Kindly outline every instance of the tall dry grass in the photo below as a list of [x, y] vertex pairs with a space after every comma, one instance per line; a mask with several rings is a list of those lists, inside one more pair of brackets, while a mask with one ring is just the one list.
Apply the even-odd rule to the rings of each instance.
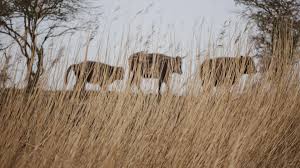
[[158, 102], [157, 96], [139, 93], [135, 94], [129, 92], [111, 93], [90, 93], [84, 100], [73, 97], [73, 92], [57, 92], [38, 90], [28, 97], [23, 90], [1, 90], [0, 133], [0, 167], [300, 167], [300, 101], [299, 82], [293, 78], [283, 77], [281, 81], [274, 83], [266, 90], [264, 82], [253, 85], [242, 92], [230, 91], [225, 88], [204, 92], [198, 95], [175, 96], [169, 93], [164, 94]]
[[23, 89], [1, 89], [0, 106], [0, 167], [134, 167], [292, 167], [300, 167], [300, 95], [299, 72], [289, 65], [285, 65], [280, 78], [276, 77], [272, 80], [274, 73], [265, 72], [265, 76], [256, 81], [248, 80], [243, 88], [223, 86], [209, 90], [199, 90], [199, 82], [191, 78], [186, 86], [186, 93], [180, 96], [174, 91], [165, 93], [160, 97], [154, 94], [149, 94], [127, 90], [119, 92], [88, 91], [86, 97], [78, 99], [76, 91], [47, 91], [39, 88], [29, 96]]

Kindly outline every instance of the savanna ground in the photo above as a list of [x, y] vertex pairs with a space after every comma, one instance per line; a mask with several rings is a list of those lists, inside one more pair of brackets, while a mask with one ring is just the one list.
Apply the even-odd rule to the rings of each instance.
[[23, 89], [2, 89], [0, 103], [0, 167], [158, 167], [300, 167], [300, 86], [299, 79], [289, 71], [278, 80], [262, 80], [245, 86], [243, 90], [236, 91], [223, 86], [215, 90], [196, 93], [192, 87], [199, 84], [191, 81], [187, 94], [180, 96], [165, 92], [161, 97], [152, 94], [134, 93], [127, 90], [120, 92], [88, 92], [85, 98], [78, 98], [74, 91], [53, 91], [37, 90], [29, 96]]

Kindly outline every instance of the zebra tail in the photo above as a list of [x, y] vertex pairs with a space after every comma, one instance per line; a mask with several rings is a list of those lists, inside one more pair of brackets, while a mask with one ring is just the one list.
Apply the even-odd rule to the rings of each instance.
[[72, 69], [73, 68], [75, 67], [72, 65], [70, 66], [69, 67], [66, 72], [66, 74], [64, 80], [65, 85], [67, 85], [68, 81], [68, 77], [70, 72]]

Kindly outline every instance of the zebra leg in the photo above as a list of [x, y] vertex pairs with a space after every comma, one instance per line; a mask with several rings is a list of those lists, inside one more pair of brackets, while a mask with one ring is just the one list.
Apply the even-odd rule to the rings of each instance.
[[107, 91], [108, 84], [104, 83], [101, 85], [100, 84], [101, 89], [103, 92]]
[[167, 73], [169, 74], [165, 74], [167, 75], [165, 76], [163, 81], [165, 84], [166, 88], [166, 92], [169, 92], [170, 90], [170, 86], [169, 79], [171, 74]]
[[162, 84], [163, 82], [168, 80], [169, 76], [169, 73], [167, 71], [168, 67], [167, 64], [164, 64], [162, 69], [160, 73], [159, 83], [159, 87], [158, 90], [159, 94], [161, 94], [161, 90]]
[[130, 72], [129, 79], [129, 84], [131, 87], [134, 81], [135, 75], [135, 73], [134, 72]]
[[167, 88], [167, 92], [169, 89], [168, 83], [169, 83], [167, 78], [169, 77], [166, 77], [166, 74], [162, 74], [162, 75], [159, 80], [158, 89], [158, 93], [161, 94], [162, 84], [165, 83]]
[[78, 78], [74, 86], [73, 91], [75, 91], [77, 96], [79, 96], [79, 98], [83, 98], [85, 95], [84, 96], [86, 82], [83, 82], [80, 80]]
[[73, 91], [80, 89], [81, 85], [80, 87], [81, 83], [79, 79], [76, 79], [76, 82], [73, 88]]
[[131, 73], [130, 71], [129, 78], [129, 85], [131, 89], [132, 87], [133, 86], [131, 85], [136, 84], [136, 75], [137, 77], [136, 71], [132, 71]]
[[135, 85], [136, 85], [139, 92], [141, 91], [141, 77], [137, 77], [137, 79], [135, 81]]
[[140, 74], [135, 73], [132, 78], [131, 82], [131, 86], [134, 85], [137, 87], [138, 91], [141, 91], [141, 86], [140, 88], [141, 82], [141, 78], [142, 78]]
[[161, 94], [161, 89], [163, 81], [160, 77], [158, 87], [158, 94]]

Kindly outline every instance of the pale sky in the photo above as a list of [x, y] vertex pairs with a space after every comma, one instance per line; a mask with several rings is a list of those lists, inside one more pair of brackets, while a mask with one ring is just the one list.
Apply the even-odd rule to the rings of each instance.
[[[122, 15], [122, 20], [127, 22], [129, 18], [133, 17], [137, 12], [148, 7], [148, 11], [144, 16], [145, 19], [150, 22], [157, 21], [162, 17], [164, 24], [173, 23], [183, 23], [191, 25], [199, 18], [205, 18], [213, 22], [220, 24], [229, 17], [234, 9], [234, 4], [233, 0], [152, 0], [154, 1], [146, 0], [106, 0], [102, 3], [105, 10], [105, 17], [113, 16], [113, 10], [120, 6], [120, 12]], [[150, 3], [153, 6], [149, 7]]]
[[[89, 46], [87, 57], [88, 60], [94, 60], [114, 65], [124, 66], [127, 70], [127, 57], [134, 52], [145, 50], [152, 52], [161, 52], [171, 56], [178, 55], [184, 56], [189, 54], [190, 50], [194, 50], [199, 44], [195, 44], [193, 40], [200, 40], [201, 46], [205, 46], [201, 50], [206, 48], [210, 39], [215, 41], [215, 36], [211, 38], [212, 34], [217, 34], [221, 32], [225, 21], [239, 21], [239, 17], [237, 13], [238, 9], [235, 5], [233, 0], [138, 0], [102, 0], [98, 2], [102, 7], [103, 14], [99, 20], [100, 26], [95, 38]], [[69, 65], [75, 63], [85, 60], [87, 34], [81, 34], [80, 36], [76, 36], [71, 40], [66, 38], [62, 40], [53, 40], [56, 46], [56, 50], [63, 46], [67, 49], [63, 58], [53, 69], [50, 73], [52, 77], [47, 83], [50, 85], [62, 86], [63, 77], [64, 73]], [[185, 60], [183, 67], [185, 73], [190, 68], [189, 63], [197, 61], [190, 57]], [[181, 80], [185, 77], [180, 77], [175, 74], [175, 79]], [[125, 46], [127, 39], [130, 43], [127, 48]], [[54, 52], [53, 56], [49, 56], [50, 60], [56, 56]], [[68, 88], [74, 85], [69, 83]], [[128, 47], [130, 51], [125, 51]], [[174, 48], [180, 48], [178, 51]], [[190, 54], [195, 56], [195, 53]], [[148, 42], [150, 36], [150, 41]]]
[[103, 6], [104, 14], [104, 19], [107, 21], [111, 21], [115, 16], [119, 17], [119, 19], [115, 21], [115, 26], [122, 26], [122, 24], [129, 23], [139, 11], [144, 10], [137, 18], [138, 22], [142, 22], [146, 24], [153, 23], [157, 23], [161, 22], [164, 24], [173, 24], [180, 25], [184, 24], [186, 28], [187, 27], [192, 27], [196, 20], [205, 18], [208, 22], [220, 25], [226, 20], [233, 16], [234, 16], [232, 12], [236, 10], [235, 5], [233, 0], [152, 0], [104, 0], [100, 2]]
[[[102, 6], [103, 15], [100, 20], [100, 27], [96, 37], [90, 46], [87, 58], [89, 60], [95, 60], [114, 65], [124, 66], [126, 68], [127, 57], [132, 53], [137, 51], [144, 50], [143, 45], [147, 40], [147, 38], [151, 32], [155, 32], [147, 50], [150, 52], [161, 52], [169, 55], [173, 54], [169, 45], [174, 42], [176, 45], [180, 44], [180, 48], [186, 52], [190, 49], [193, 50], [195, 46], [190, 45], [193, 39], [193, 34], [198, 34], [196, 38], [201, 38], [202, 46], [206, 46], [211, 34], [219, 34], [225, 21], [238, 19], [237, 8], [232, 0], [145, 0], [103, 0], [98, 3]], [[190, 68], [187, 62], [196, 62], [191, 58], [187, 58], [184, 63], [183, 68], [185, 72]], [[132, 49], [126, 53], [123, 45], [128, 38], [131, 43], [129, 48]], [[79, 58], [69, 61], [70, 63], [79, 62], [84, 60], [84, 56], [79, 56]], [[175, 79], [183, 80], [182, 78], [175, 74]], [[122, 43], [122, 34], [126, 36]], [[170, 39], [170, 36], [175, 36], [174, 39]], [[83, 49], [82, 54], [86, 53]], [[109, 42], [106, 41], [109, 36]], [[182, 51], [176, 51], [177, 54]], [[140, 37], [144, 38], [139, 41]]]
[[[211, 32], [216, 34], [221, 31], [221, 29], [225, 21], [230, 20], [235, 20], [239, 16], [234, 12], [238, 10], [233, 0], [152, 0], [154, 1], [146, 0], [103, 0], [99, 2], [102, 6], [103, 14], [101, 20], [99, 32], [97, 37], [103, 40], [110, 34], [111, 47], [115, 45], [119, 45], [122, 33], [128, 34], [130, 31], [130, 40], [135, 41], [138, 37], [140, 32], [141, 32], [145, 42], [148, 35], [154, 30], [159, 39], [158, 41], [152, 40], [152, 43], [160, 43], [161, 46], [166, 48], [170, 41], [164, 41], [163, 37], [165, 33], [173, 33], [176, 38], [175, 42], [188, 44], [193, 39], [193, 33], [197, 33], [202, 32], [199, 38], [203, 39], [204, 43], [208, 41], [208, 37]], [[90, 55], [95, 55], [96, 50], [91, 48]], [[93, 44], [96, 49], [100, 45], [97, 44]]]

